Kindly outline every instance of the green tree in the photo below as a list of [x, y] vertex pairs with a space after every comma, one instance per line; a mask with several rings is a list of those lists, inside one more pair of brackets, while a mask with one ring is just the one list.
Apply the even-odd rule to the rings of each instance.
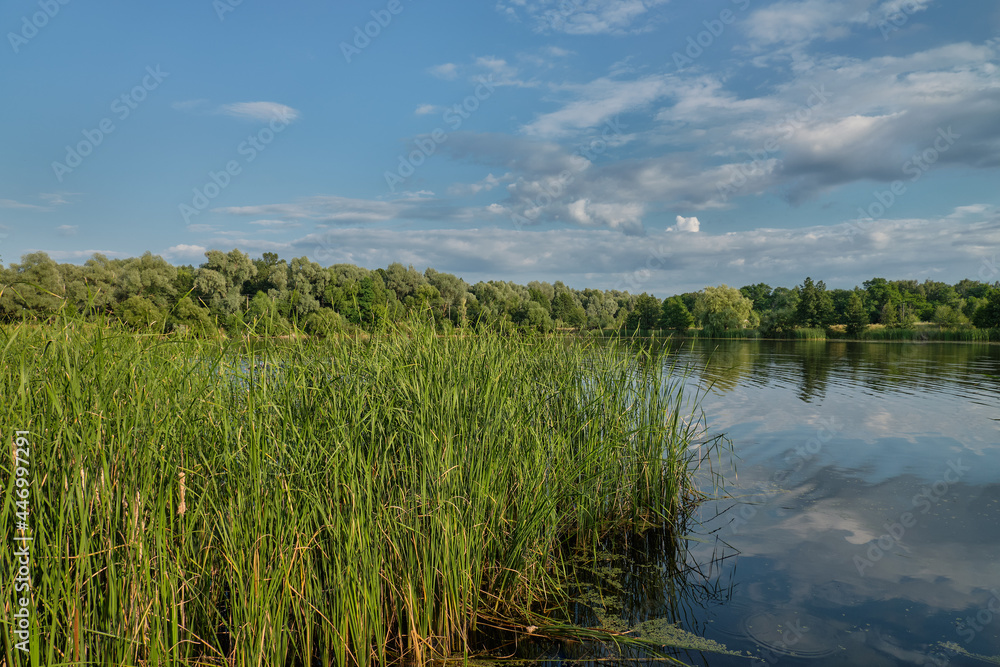
[[658, 328], [662, 315], [662, 303], [654, 296], [644, 293], [635, 298], [634, 308], [627, 316], [625, 324], [626, 330], [631, 333], [637, 329], [646, 331]]
[[46, 318], [56, 313], [62, 306], [64, 302], [65, 285], [57, 264], [45, 252], [36, 252], [22, 256], [20, 264], [13, 264], [3, 272], [3, 285], [0, 285], [0, 311], [6, 319], [19, 319], [23, 316], [41, 318]]
[[513, 315], [512, 321], [523, 329], [532, 329], [545, 333], [553, 330], [553, 323], [548, 311], [540, 304], [537, 301], [529, 300], [517, 308]]
[[932, 321], [942, 327], [949, 328], [957, 328], [969, 323], [969, 319], [963, 314], [961, 310], [950, 305], [946, 305], [942, 304], [937, 306], [933, 316]]
[[219, 334], [218, 329], [206, 309], [198, 305], [189, 297], [185, 296], [178, 301], [167, 317], [167, 330], [182, 333], [186, 333], [213, 338]]
[[570, 326], [580, 328], [585, 326], [587, 322], [587, 315], [582, 305], [578, 303], [571, 292], [567, 291], [560, 291], [552, 302], [552, 318], [557, 321], [560, 321]]
[[898, 307], [902, 300], [901, 296], [897, 287], [884, 278], [876, 277], [863, 283], [865, 290], [865, 303], [871, 322], [888, 326], [895, 326], [899, 324]]
[[973, 322], [976, 327], [984, 329], [995, 328], [1000, 328], [1000, 289], [993, 289], [986, 299], [984, 304], [977, 309], [974, 315]]
[[693, 326], [695, 321], [693, 316], [684, 304], [683, 300], [678, 295], [664, 300], [662, 307], [662, 313], [661, 322], [664, 328], [672, 329], [676, 330], [682, 334]]
[[706, 287], [699, 295], [693, 314], [697, 321], [701, 323], [707, 334], [713, 334], [745, 328], [751, 323], [752, 309], [752, 302], [737, 289], [724, 285], [716, 287]]
[[115, 312], [119, 318], [126, 326], [139, 331], [144, 331], [155, 329], [162, 331], [165, 327], [165, 313], [151, 300], [141, 296], [131, 296], [119, 305]]
[[831, 297], [827, 293], [824, 281], [814, 284], [811, 277], [807, 277], [799, 290], [799, 301], [796, 307], [796, 323], [801, 326], [810, 327], [822, 327], [830, 323], [834, 309]]
[[763, 313], [770, 309], [770, 303], [772, 288], [768, 285], [764, 283], [759, 283], [754, 285], [748, 285], [740, 288], [740, 292], [745, 296], [750, 299], [753, 305], [753, 309], [759, 313]]
[[256, 276], [257, 268], [249, 257], [236, 248], [227, 253], [216, 250], [210, 250], [205, 253], [207, 261], [201, 265], [195, 274], [195, 289], [208, 305], [212, 312], [223, 316], [245, 311], [244, 284]]
[[848, 335], [856, 338], [862, 334], [867, 328], [869, 323], [869, 317], [862, 298], [858, 291], [856, 290], [851, 292], [848, 298], [844, 316], [846, 327], [846, 331]]

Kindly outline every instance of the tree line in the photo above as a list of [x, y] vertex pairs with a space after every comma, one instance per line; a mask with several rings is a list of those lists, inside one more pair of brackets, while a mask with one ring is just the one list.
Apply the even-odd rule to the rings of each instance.
[[429, 268], [422, 272], [398, 263], [372, 270], [345, 263], [324, 267], [304, 256], [287, 261], [270, 252], [255, 259], [236, 249], [227, 253], [210, 249], [203, 264], [176, 266], [148, 252], [137, 258], [111, 259], [97, 253], [81, 265], [56, 262], [43, 252], [30, 253], [8, 267], [0, 266], [0, 321], [45, 320], [61, 314], [110, 318], [136, 330], [183, 331], [215, 336], [221, 329], [230, 333], [283, 334], [296, 329], [319, 336], [360, 329], [374, 331], [417, 314], [432, 319], [439, 329], [508, 325], [546, 333], [557, 329], [642, 331], [669, 330], [684, 333], [697, 326], [708, 335], [753, 328], [762, 335], [779, 337], [800, 328], [843, 327], [849, 335], [858, 335], [871, 325], [905, 329], [920, 320], [949, 328], [1000, 328], [1000, 284], [963, 280], [954, 285], [932, 281], [892, 281], [876, 277], [851, 290], [831, 289], [809, 278], [792, 288], [755, 284], [737, 289], [723, 285], [661, 299], [646, 293], [636, 295], [617, 290], [573, 289], [562, 283], [485, 281], [470, 285], [459, 277]]

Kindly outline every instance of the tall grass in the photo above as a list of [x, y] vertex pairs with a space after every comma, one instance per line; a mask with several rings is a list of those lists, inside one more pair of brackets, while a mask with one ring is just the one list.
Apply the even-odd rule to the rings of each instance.
[[[365, 341], [202, 341], [139, 335], [68, 322], [58, 327], [16, 326], [3, 330], [0, 414], [6, 429], [31, 431], [32, 665], [358, 665], [427, 660], [468, 651], [482, 625], [512, 630], [559, 623], [566, 545], [592, 545], [613, 530], [673, 525], [698, 495], [691, 475], [712, 451], [694, 402], [687, 400], [677, 375], [664, 374], [655, 358], [629, 352], [614, 341], [589, 344], [497, 334], [441, 337], [420, 326]], [[4, 548], [2, 658], [7, 665], [26, 664], [11, 635], [14, 566]], [[13, 484], [5, 484], [0, 531], [10, 545], [15, 530]], [[4, 454], [2, 478], [11, 480], [12, 456]]]

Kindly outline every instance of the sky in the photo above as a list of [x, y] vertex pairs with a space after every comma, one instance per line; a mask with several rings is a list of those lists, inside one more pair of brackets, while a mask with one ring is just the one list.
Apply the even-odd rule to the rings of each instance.
[[467, 280], [562, 281], [572, 287], [628, 290], [666, 296], [717, 284], [795, 286], [807, 276], [846, 289], [871, 278], [1000, 281], [1000, 4], [995, 0], [487, 0], [367, 0], [360, 2], [196, 0], [162, 3], [7, 0], [0, 10], [0, 252], [5, 265], [42, 250], [58, 261], [82, 263], [95, 253], [128, 258], [149, 251], [177, 264], [199, 265], [210, 248], [378, 268], [395, 262], [457, 274]]

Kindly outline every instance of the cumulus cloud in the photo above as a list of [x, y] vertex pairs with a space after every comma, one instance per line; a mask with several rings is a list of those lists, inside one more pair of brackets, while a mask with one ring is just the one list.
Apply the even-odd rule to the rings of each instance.
[[697, 217], [685, 217], [678, 215], [676, 218], [676, 224], [672, 227], [668, 229], [681, 232], [691, 232], [696, 233], [700, 231], [700, 222]]
[[[535, 279], [560, 280], [576, 287], [617, 288], [666, 296], [722, 283], [740, 285], [758, 282], [763, 275], [773, 284], [790, 286], [800, 283], [805, 276], [821, 276], [830, 287], [850, 288], [872, 277], [930, 279], [954, 282], [966, 277], [976, 279], [978, 269], [993, 256], [987, 251], [1000, 245], [1000, 218], [995, 211], [961, 219], [877, 219], [858, 231], [851, 223], [790, 229], [763, 228], [718, 234], [663, 231], [642, 236], [626, 236], [615, 230], [574, 228], [516, 231], [510, 226], [451, 229], [357, 228], [331, 228], [288, 241], [280, 251], [322, 258], [324, 263], [349, 262], [372, 268], [398, 261], [455, 273], [469, 280], [509, 279], [524, 282]], [[248, 252], [277, 246], [254, 239], [227, 240]], [[586, 204], [573, 203], [577, 210], [592, 215]], [[693, 232], [695, 217], [682, 219]]]

